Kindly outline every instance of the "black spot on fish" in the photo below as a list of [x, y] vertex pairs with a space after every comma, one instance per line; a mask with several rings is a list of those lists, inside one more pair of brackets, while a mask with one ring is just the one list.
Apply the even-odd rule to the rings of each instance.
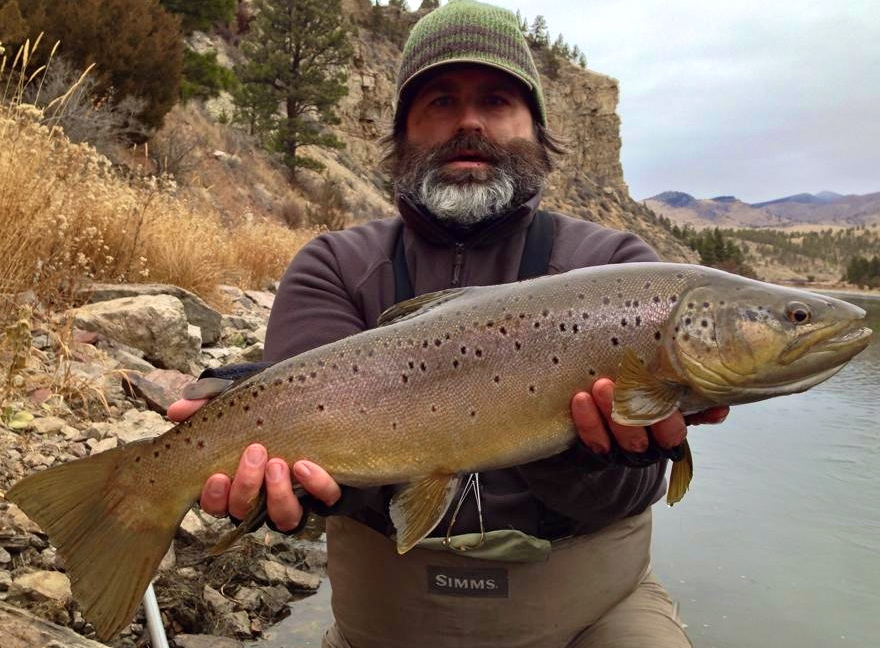
[[635, 324], [636, 326], [640, 326], [641, 324], [641, 317], [639, 316], [638, 315], [635, 319]]
[[192, 443], [192, 439], [188, 437], [184, 439], [184, 442], [189, 445], [190, 444]]
[[701, 326], [705, 328], [708, 327], [709, 324], [707, 320], [702, 320], [701, 322]]
[[558, 357], [554, 356], [552, 358], [552, 363], [555, 364], [559, 364], [560, 361]]
[[653, 302], [656, 303], [660, 303], [661, 299], [659, 296], [655, 295], [652, 299]]
[[395, 430], [397, 429], [397, 422], [395, 421], [396, 422], [392, 422], [392, 429]]
[[692, 320], [690, 317], [686, 317], [688, 318], [685, 318], [684, 322], [686, 326], [690, 326], [692, 322]]
[[325, 411], [325, 407], [323, 404], [319, 404], [317, 407], [317, 409], [320, 413], [321, 412]]
[[155, 479], [151, 478], [149, 480], [150, 485], [151, 484], [155, 484]]
[[429, 346], [429, 342], [426, 340], [424, 340], [422, 344], [422, 348], [426, 348]]
[[560, 331], [565, 332], [567, 328], [565, 323], [560, 323], [559, 326]]
[[602, 302], [603, 300], [603, 304], [607, 305], [610, 304], [610, 299], [607, 297], [603, 297]]
[[621, 325], [622, 327], [626, 327], [627, 325], [627, 320], [626, 318], [622, 318], [621, 321]]
[[538, 321], [534, 322], [533, 326], [535, 329], [539, 329], [540, 327], [540, 322], [536, 322]]
[[243, 407], [243, 411], [248, 412], [250, 410], [250, 406], [246, 404]]
[[490, 320], [490, 321], [487, 322], [486, 325], [487, 328], [491, 328], [494, 326], [494, 322]]
[[290, 377], [289, 375], [287, 379], [288, 383], [293, 383], [294, 381], [294, 376], [291, 375]]
[[315, 371], [313, 371], [309, 374], [311, 378], [316, 378], [317, 374], [317, 372]]
[[588, 373], [589, 373], [590, 376], [594, 376], [596, 375], [596, 371], [595, 370], [591, 368]]
[[353, 365], [352, 368], [353, 373], [358, 373], [359, 371], [359, 366], [357, 365]]
[[672, 303], [676, 303], [678, 300], [678, 296], [676, 295], [672, 295], [670, 298], [670, 302]]
[[263, 419], [261, 418], [257, 418], [256, 421], [256, 426], [258, 427], [262, 427], [264, 423]]
[[710, 307], [710, 303], [708, 302], [703, 302], [702, 306], [703, 306], [704, 309], [708, 309]]
[[583, 312], [581, 316], [583, 320], [585, 320], [589, 319], [590, 316], [589, 313], [585, 312]]
[[303, 382], [305, 382], [306, 378], [307, 377], [303, 374], [299, 374], [297, 377], [297, 380], [302, 383]]
[[633, 303], [633, 307], [639, 307], [640, 303], [638, 300], [634, 300]]
[[578, 333], [580, 330], [580, 328], [578, 324], [573, 324], [572, 327], [572, 332], [574, 333]]
[[219, 411], [217, 414], [217, 419], [218, 419], [222, 418], [223, 414], [223, 411]]
[[414, 361], [410, 361], [408, 362], [408, 366], [410, 369], [414, 369], [415, 365]]
[[694, 304], [695, 303], [691, 302], [687, 304], [689, 309], [693, 309], [694, 308]]
[[627, 300], [625, 303], [626, 308], [627, 307], [631, 307], [632, 306], [632, 302], [631, 300]]
[[646, 289], [650, 289], [651, 285], [651, 282], [647, 282], [644, 284], [644, 288]]
[[202, 420], [203, 422], [207, 422], [208, 421], [208, 417], [207, 415], [203, 415]]
[[481, 349], [477, 348], [475, 351], [475, 356], [479, 358], [483, 356], [483, 352]]
[[279, 378], [280, 379], [276, 379], [273, 381], [275, 386], [279, 386], [283, 384], [283, 380]]
[[500, 334], [505, 335], [507, 335], [507, 329], [503, 326], [502, 325], [499, 329]]
[[166, 443], [165, 445], [165, 449], [168, 450], [172, 449], [171, 448], [171, 444], [170, 443]]
[[522, 346], [521, 342], [517, 341], [516, 341], [514, 346], [517, 351], [521, 350]]
[[585, 294], [583, 293], [579, 293], [578, 295], [578, 299], [582, 300], [585, 299]]
[[467, 351], [467, 347], [465, 346], [460, 347], [460, 349], [461, 355], [466, 355]]
[[658, 342], [661, 338], [662, 337], [661, 332], [657, 331], [654, 335], [655, 340], [658, 340]]
[[683, 273], [680, 272], [676, 274], [676, 277], [680, 279], [684, 277]]
[[421, 362], [419, 366], [420, 370], [423, 372], [425, 372], [427, 370], [427, 366], [425, 362]]
[[141, 457], [139, 456], [138, 456], [134, 458], [135, 463], [139, 463], [141, 461]]
[[153, 458], [158, 458], [160, 454], [158, 451], [154, 451], [153, 456], [155, 457]]
[[440, 347], [442, 343], [442, 342], [439, 338], [434, 340], [434, 344], [436, 347]]
[[530, 385], [528, 389], [529, 389], [529, 392], [534, 394], [536, 392], [536, 388], [534, 385]]
[[496, 383], [500, 383], [500, 376], [496, 375], [495, 377], [494, 375], [493, 381]]
[[402, 381], [404, 384], [408, 383], [408, 375], [406, 374], [402, 374], [401, 377]]
[[524, 313], [520, 313], [519, 315], [519, 319], [524, 319], [526, 318], [526, 314]]
[[472, 418], [476, 416], [476, 411], [472, 409], [471, 409], [469, 413]]
[[547, 317], [549, 316], [549, 310], [545, 309], [542, 312], [542, 316], [546, 318]]
[[619, 345], [619, 341], [618, 338], [614, 337], [611, 338], [612, 345], [616, 346]]
[[434, 404], [432, 404], [431, 409], [432, 412], [437, 412], [437, 406]]

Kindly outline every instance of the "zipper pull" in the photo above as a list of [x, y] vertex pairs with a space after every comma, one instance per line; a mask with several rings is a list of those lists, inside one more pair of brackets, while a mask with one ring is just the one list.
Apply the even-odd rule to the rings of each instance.
[[463, 265], [464, 249], [464, 245], [461, 243], [455, 243], [455, 253], [451, 285], [456, 288], [459, 284], [461, 279], [461, 270]]

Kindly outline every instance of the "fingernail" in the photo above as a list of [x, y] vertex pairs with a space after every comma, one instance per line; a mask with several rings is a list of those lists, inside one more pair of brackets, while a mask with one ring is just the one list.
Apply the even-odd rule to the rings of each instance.
[[222, 497], [225, 493], [225, 486], [223, 482], [218, 479], [214, 479], [209, 482], [207, 490], [207, 494], [214, 497]]
[[274, 481], [280, 481], [283, 477], [284, 471], [284, 467], [278, 462], [272, 461], [267, 466], [266, 473], [268, 478]]
[[246, 452], [246, 459], [249, 464], [255, 466], [261, 465], [265, 458], [265, 452], [261, 446], [250, 446]]
[[633, 440], [630, 444], [630, 450], [634, 452], [643, 452], [648, 449], [649, 441], [643, 438]]
[[294, 470], [296, 476], [298, 480], [308, 479], [312, 474], [310, 469], [306, 463], [300, 462], [295, 465]]

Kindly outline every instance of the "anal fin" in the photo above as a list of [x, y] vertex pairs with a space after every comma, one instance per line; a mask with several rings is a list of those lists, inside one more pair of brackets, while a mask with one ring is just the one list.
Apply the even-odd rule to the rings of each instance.
[[693, 474], [693, 460], [687, 439], [680, 445], [683, 451], [683, 455], [681, 459], [673, 463], [669, 480], [669, 484], [667, 494], [667, 504], [671, 506], [678, 502], [683, 498], [689, 487]]
[[447, 510], [458, 488], [460, 476], [452, 474], [432, 474], [418, 481], [403, 486], [392, 498], [389, 509], [390, 515], [397, 532], [397, 549], [400, 554], [406, 553], [429, 533], [436, 526]]

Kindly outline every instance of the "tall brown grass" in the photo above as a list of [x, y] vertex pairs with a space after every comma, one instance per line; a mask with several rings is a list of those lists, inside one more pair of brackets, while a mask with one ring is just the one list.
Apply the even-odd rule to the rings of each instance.
[[[232, 224], [223, 222], [218, 214], [191, 207], [172, 179], [139, 176], [121, 172], [87, 144], [71, 144], [46, 111], [20, 101], [22, 87], [39, 82], [41, 71], [27, 70], [27, 50], [9, 66], [3, 58], [0, 80], [5, 79], [6, 91], [0, 90], [0, 213], [0, 294], [8, 300], [30, 290], [38, 302], [59, 310], [71, 304], [79, 288], [91, 281], [171, 283], [196, 292], [212, 303], [218, 303], [217, 284], [230, 283], [246, 288], [262, 286], [280, 275], [292, 255], [315, 234], [315, 230], [291, 230], [279, 223], [245, 218]], [[0, 305], [0, 325], [5, 314], [16, 311]]]

